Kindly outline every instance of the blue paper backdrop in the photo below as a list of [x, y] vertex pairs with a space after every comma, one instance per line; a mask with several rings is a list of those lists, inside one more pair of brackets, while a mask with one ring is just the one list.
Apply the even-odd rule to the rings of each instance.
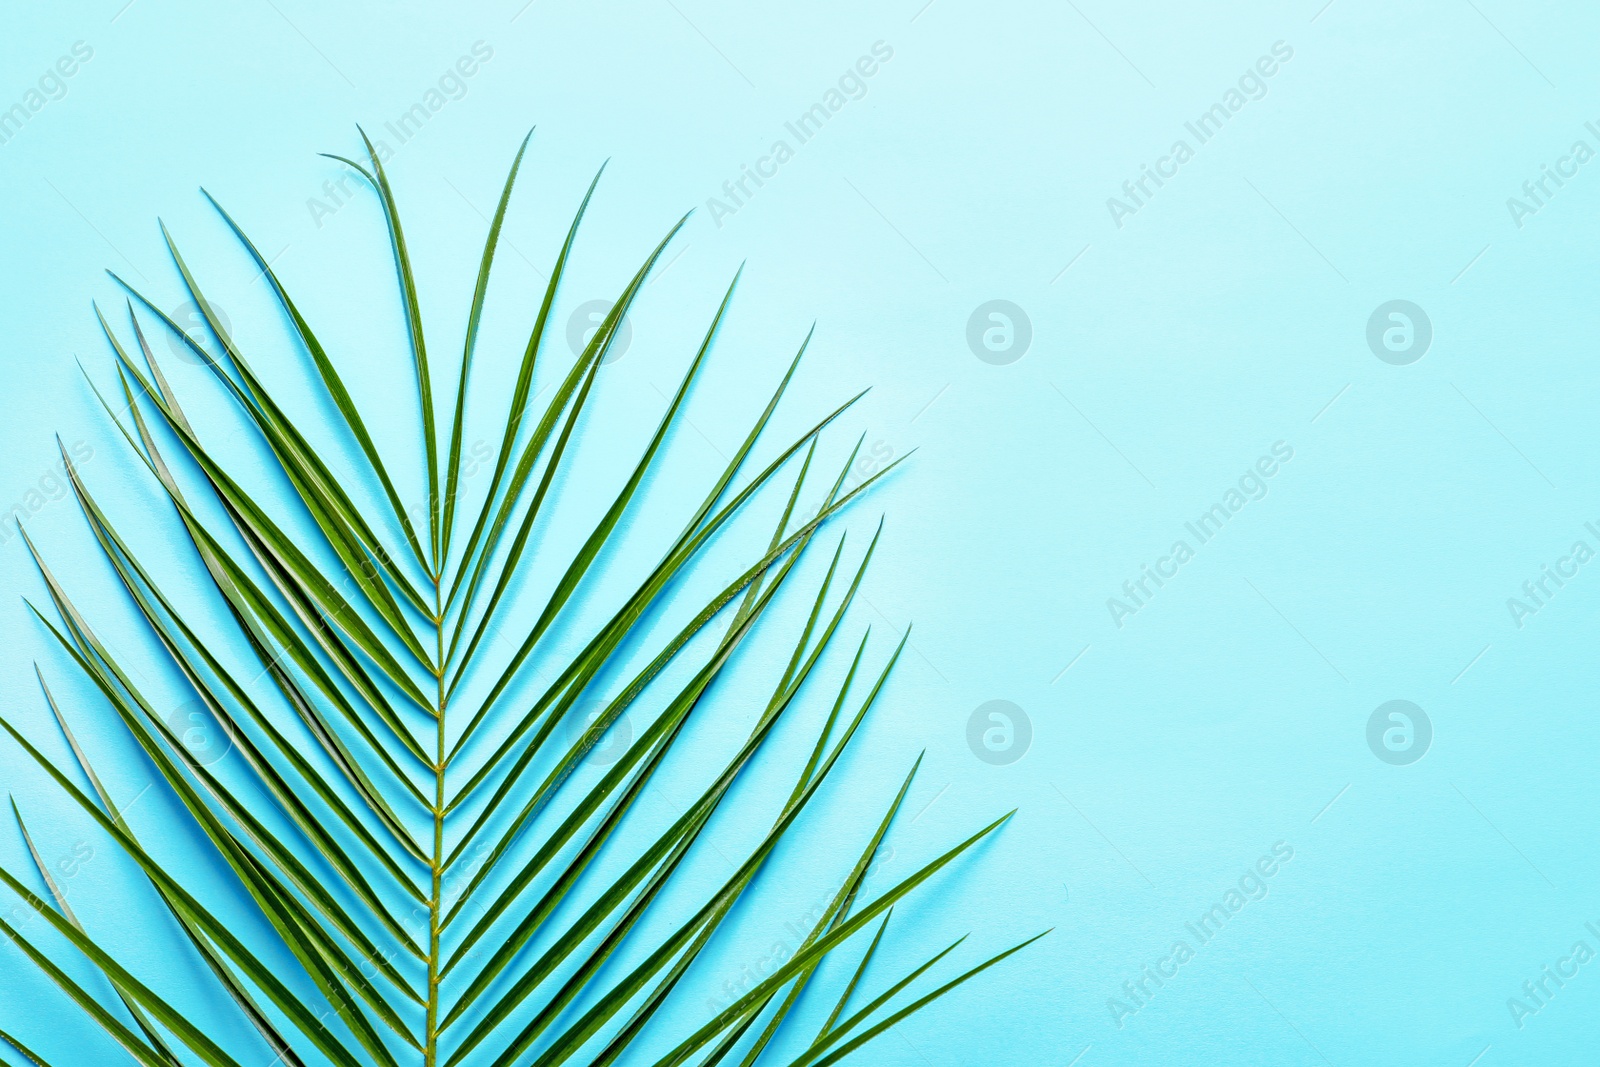
[[[441, 365], [453, 362], [485, 222], [518, 139], [537, 124], [486, 333], [483, 382], [512, 366], [541, 277], [588, 177], [610, 157], [557, 322], [609, 295], [682, 210], [696, 209], [641, 301], [589, 456], [614, 474], [636, 453], [738, 264], [749, 261], [727, 330], [652, 500], [674, 501], [718, 468], [815, 316], [819, 327], [785, 426], [871, 385], [827, 455], [864, 431], [866, 466], [919, 451], [852, 516], [853, 551], [884, 511], [887, 528], [849, 639], [870, 622], [879, 658], [916, 621], [901, 669], [794, 865], [704, 975], [701, 1005], [771, 953], [842, 869], [917, 752], [927, 753], [879, 887], [1002, 810], [1021, 808], [1015, 821], [908, 912], [897, 963], [970, 929], [966, 961], [1052, 925], [1053, 935], [865, 1051], [870, 1064], [1550, 1065], [1588, 1063], [1600, 1031], [1596, 640], [1600, 632], [1600, 439], [1595, 436], [1600, 90], [1592, 54], [1600, 16], [1586, 5], [1492, 1], [1175, 4], [925, 2], [759, 6], [688, 0], [439, 4], [112, 0], [11, 8], [1, 42], [0, 177], [0, 347], [6, 403], [0, 492], [116, 645], [162, 678], [56, 473], [53, 433], [91, 453], [83, 472], [128, 532], [173, 575], [187, 566], [163, 506], [101, 414], [73, 359], [114, 385], [88, 302], [121, 312], [107, 266], [178, 309], [183, 299], [153, 221], [163, 217], [276, 382], [303, 402], [304, 370], [258, 280], [196, 190], [202, 184], [236, 212], [318, 325], [327, 324], [390, 452], [407, 455], [415, 411], [377, 206], [318, 151], [356, 154], [358, 120], [389, 150]], [[162, 963], [171, 928], [135, 874], [8, 741], [0, 769], [85, 920], [204, 1017], [228, 1016], [193, 966]], [[61, 758], [29, 662], [57, 675], [119, 801], [131, 802], [151, 779], [20, 602], [43, 591], [18, 537], [0, 533], [3, 708]], [[0, 972], [0, 1020], [60, 1063], [101, 1062], [107, 1043], [10, 951]], [[143, 834], [178, 825], [160, 787], [129, 814]], [[484, 386], [477, 437], [492, 445], [503, 392]], [[765, 825], [754, 813], [724, 823], [730, 854]], [[205, 395], [205, 371], [169, 358], [184, 395]], [[5, 831], [0, 858], [23, 870], [21, 837]]]

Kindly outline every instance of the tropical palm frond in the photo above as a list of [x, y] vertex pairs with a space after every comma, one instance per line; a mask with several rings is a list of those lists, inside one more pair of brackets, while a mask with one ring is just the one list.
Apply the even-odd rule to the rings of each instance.
[[[174, 517], [182, 558], [219, 620], [174, 594], [99, 501], [67, 449], [61, 451], [71, 490], [118, 585], [184, 690], [226, 741], [225, 763], [195, 750], [138, 670], [96, 630], [25, 530], [51, 611], [29, 603], [51, 645], [87, 681], [95, 707], [65, 709], [38, 669], [40, 691], [72, 759], [55, 760], [3, 715], [0, 728], [142, 873], [178, 930], [169, 954], [194, 957], [276, 1063], [349, 1067], [599, 1064], [831, 1064], [1021, 948], [1007, 948], [919, 995], [915, 990], [963, 944], [958, 940], [868, 995], [894, 907], [1000, 827], [1003, 815], [870, 898], [864, 885], [914, 783], [920, 756], [860, 843], [848, 872], [793, 952], [706, 1019], [687, 984], [823, 792], [884, 690], [910, 634], [874, 669], [863, 632], [839, 680], [826, 667], [879, 543], [879, 530], [856, 558], [839, 535], [819, 581], [803, 565], [831, 520], [898, 464], [847, 487], [855, 450], [830, 479], [814, 512], [799, 503], [817, 477], [819, 442], [859, 395], [770, 450], [767, 432], [811, 340], [807, 337], [698, 505], [634, 585], [618, 585], [609, 567], [714, 348], [740, 279], [729, 285], [640, 456], [569, 557], [547, 538], [588, 419], [603, 393], [602, 363], [682, 219], [648, 253], [571, 365], [550, 370], [549, 321], [599, 175], [584, 193], [558, 250], [511, 381], [486, 488], [468, 498], [463, 471], [469, 400], [498, 246], [532, 133], [513, 158], [484, 242], [443, 427], [412, 258], [383, 158], [363, 133], [365, 163], [337, 157], [371, 183], [388, 233], [420, 426], [425, 506], [411, 509], [340, 371], [270, 263], [221, 205], [206, 195], [266, 281], [332, 417], [325, 425], [298, 421], [257, 373], [164, 225], [161, 233], [183, 291], [209, 329], [208, 347], [126, 281], [125, 329], [94, 308], [114, 361], [115, 391], [93, 390]], [[68, 902], [16, 800], [11, 811], [33, 871], [0, 867], [0, 881], [48, 931], [0, 919], [0, 932], [136, 1062], [154, 1067], [264, 1063], [260, 1047], [232, 1047], [117, 960]], [[235, 899], [210, 903], [185, 869], [161, 860], [119, 811], [73, 730], [107, 707], [197, 834]], [[818, 690], [826, 712], [790, 788], [732, 873], [710, 879], [694, 865], [720, 812], [748, 827], [761, 817], [741, 796], [758, 758]], [[731, 723], [719, 694], [742, 663], [767, 674], [771, 690], [732, 752], [695, 754], [696, 797], [676, 815], [647, 799], [665, 767], [699, 746], [692, 722]], [[169, 335], [202, 365], [254, 438], [253, 451], [206, 443], [158, 361], [147, 331]], [[827, 957], [861, 935], [865, 948], [811, 1039], [798, 1035], [802, 1003]], [[712, 549], [777, 493], [784, 506], [765, 544], [724, 575]], [[809, 603], [781, 670], [769, 670], [757, 633], [781, 634], [779, 602]], [[341, 479], [318, 440], [334, 437], [360, 471]], [[583, 621], [602, 578], [622, 591], [597, 621]], [[8, 1029], [0, 1029], [0, 1047], [49, 1067]], [[258, 489], [261, 455], [288, 491]], [[496, 652], [503, 626], [516, 635], [509, 657]], [[6, 1028], [28, 1022], [6, 1007]]]

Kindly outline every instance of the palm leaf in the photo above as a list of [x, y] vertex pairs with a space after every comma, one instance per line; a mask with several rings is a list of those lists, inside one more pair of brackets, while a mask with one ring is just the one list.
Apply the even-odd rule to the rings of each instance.
[[[161, 234], [183, 290], [209, 327], [211, 348], [185, 335], [154, 299], [124, 284], [131, 341], [95, 308], [113, 360], [115, 390], [93, 390], [176, 522], [160, 553], [139, 544], [62, 449], [68, 482], [101, 555], [181, 689], [229, 741], [220, 763], [198, 756], [158, 711], [163, 698], [94, 626], [34, 540], [23, 533], [53, 614], [33, 609], [55, 657], [89, 682], [76, 716], [111, 722], [197, 831], [208, 873], [222, 877], [252, 922], [227, 921], [184, 866], [154, 854], [123, 819], [40, 672], [41, 691], [77, 769], [65, 770], [4, 715], [0, 728], [139, 870], [175, 925], [171, 954], [191, 953], [278, 1063], [348, 1067], [601, 1064], [648, 1057], [659, 1063], [830, 1065], [1021, 948], [1005, 949], [918, 995], [963, 943], [938, 951], [860, 1004], [894, 907], [1000, 827], [1002, 816], [867, 900], [866, 873], [916, 781], [914, 764], [856, 849], [856, 860], [801, 945], [779, 968], [708, 1019], [693, 1006], [687, 987], [716, 953], [735, 908], [759, 893], [795, 829], [823, 800], [889, 683], [909, 634], [875, 667], [869, 631], [830, 675], [883, 525], [857, 557], [839, 535], [818, 578], [808, 564], [823, 529], [899, 463], [846, 490], [853, 449], [821, 487], [821, 505], [804, 510], [828, 429], [860, 398], [850, 398], [798, 435], [769, 447], [768, 428], [808, 348], [808, 334], [733, 454], [648, 570], [589, 622], [576, 607], [593, 600], [623, 543], [660, 524], [634, 522], [713, 357], [739, 278], [722, 295], [650, 437], [617, 486], [582, 485], [610, 502], [561, 559], [544, 531], [572, 523], [563, 500], [594, 409], [606, 402], [604, 358], [683, 219], [644, 255], [581, 354], [553, 370], [547, 328], [598, 174], [563, 237], [510, 380], [498, 449], [481, 502], [464, 512], [462, 457], [473, 377], [499, 370], [479, 342], [498, 250], [532, 133], [513, 156], [478, 262], [443, 441], [414, 266], [384, 161], [363, 132], [366, 165], [339, 158], [371, 182], [392, 250], [420, 422], [427, 526], [421, 535], [337, 363], [240, 223], [206, 195], [262, 274], [335, 417], [322, 425], [281, 405], [163, 225]], [[14, 800], [12, 813], [43, 895], [3, 864], [0, 885], [44, 920], [48, 942], [0, 919], [0, 933], [134, 1061], [154, 1067], [258, 1063], [260, 1048], [233, 1048], [120, 963], [106, 936], [78, 919]], [[245, 487], [252, 457], [205, 441], [155, 357], [146, 329], [168, 332], [209, 367], [216, 395], [254, 432], [288, 491]], [[730, 675], [767, 670], [767, 633], [790, 648], [741, 743], [718, 759], [692, 758], [694, 801], [674, 818], [652, 817], [652, 787], [696, 745], [690, 722], [727, 720]], [[778, 725], [811, 717], [812, 746], [782, 805], [764, 816], [741, 799], [740, 783], [766, 775]], [[690, 894], [720, 816], [771, 821], [731, 874]], [[825, 959], [872, 926], [865, 950], [843, 990], [819, 1006], [809, 1040], [798, 1036]], [[639, 727], [612, 762], [587, 774], [586, 761], [626, 716]], [[34, 1065], [49, 1064], [15, 1036], [29, 1021], [0, 1006], [0, 1041]], [[775, 493], [783, 503], [760, 548], [746, 548], [743, 531]], [[507, 656], [487, 638], [518, 608], [532, 608]], [[358, 481], [336, 476], [329, 442], [357, 457]], [[73, 977], [63, 953], [105, 978], [103, 986]], [[200, 580], [199, 593], [173, 594], [184, 568]], [[709, 593], [679, 592], [699, 575]], [[536, 409], [534, 384], [554, 386]]]

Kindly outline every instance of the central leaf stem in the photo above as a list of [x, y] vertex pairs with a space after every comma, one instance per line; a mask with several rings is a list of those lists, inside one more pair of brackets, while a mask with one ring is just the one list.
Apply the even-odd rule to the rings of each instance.
[[431, 867], [431, 886], [429, 894], [429, 945], [427, 959], [428, 980], [425, 1030], [424, 1067], [437, 1067], [440, 1006], [439, 988], [442, 968], [441, 930], [444, 847], [446, 734], [445, 713], [447, 700], [444, 679], [444, 612], [442, 606], [443, 564], [439, 561], [434, 579], [434, 609], [436, 636], [436, 653], [434, 669], [436, 681], [436, 729], [435, 790], [433, 806], [433, 845]]

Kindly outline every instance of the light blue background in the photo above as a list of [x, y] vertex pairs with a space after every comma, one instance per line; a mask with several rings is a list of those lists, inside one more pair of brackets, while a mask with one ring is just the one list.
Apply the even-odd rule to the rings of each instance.
[[[0, 350], [7, 398], [0, 502], [21, 502], [53, 464], [53, 432], [96, 449], [85, 476], [154, 552], [166, 517], [97, 410], [73, 356], [110, 381], [88, 300], [119, 306], [102, 266], [179, 302], [153, 220], [160, 214], [209, 273], [241, 336], [281, 337], [265, 293], [195, 190], [204, 183], [253, 231], [315, 323], [347, 319], [341, 360], [357, 369], [391, 450], [405, 447], [412, 409], [378, 214], [366, 196], [317, 222], [306, 204], [339, 169], [315, 153], [357, 151], [356, 120], [378, 135], [479, 40], [494, 56], [392, 161], [442, 366], [452, 361], [485, 222], [517, 139], [537, 123], [482, 369], [508, 367], [525, 304], [592, 169], [611, 158], [566, 307], [610, 293], [679, 212], [698, 208], [637, 312], [597, 464], [633, 455], [735, 267], [750, 261], [729, 333], [676, 445], [684, 487], [717, 466], [814, 316], [819, 330], [786, 423], [872, 385], [841, 431], [915, 458], [851, 520], [861, 535], [886, 511], [888, 530], [856, 617], [887, 641], [915, 619], [910, 651], [826, 819], [859, 835], [918, 750], [928, 750], [889, 875], [1013, 805], [1019, 817], [908, 917], [897, 961], [970, 928], [967, 961], [1051, 925], [1056, 933], [865, 1051], [868, 1064], [1554, 1065], [1590, 1062], [1600, 1031], [1600, 962], [1592, 963], [1519, 1029], [1506, 1002], [1600, 923], [1595, 640], [1600, 624], [1600, 567], [1592, 563], [1519, 629], [1506, 602], [1600, 520], [1596, 282], [1600, 162], [1591, 163], [1519, 228], [1506, 203], [1600, 119], [1595, 13], [1582, 5], [1481, 1], [1210, 4], [827, 3], [779, 8], [685, 0], [424, 5], [112, 1], [9, 9], [0, 39], [0, 107], [81, 39], [95, 54], [0, 152]], [[1135, 616], [1116, 627], [1105, 603], [1280, 440], [1294, 459]], [[1210, 945], [1119, 1028], [1106, 1004], [1278, 841], [1295, 854]], [[1280, 40], [1294, 57], [1120, 229], [1105, 203]], [[880, 40], [894, 56], [764, 188], [718, 226], [706, 204]], [[161, 956], [138, 881], [102, 842], [69, 891], [86, 919], [148, 967]], [[5, 713], [49, 736], [29, 662], [48, 649], [18, 598], [41, 593], [19, 540], [2, 546]], [[0, 1018], [44, 1052], [87, 1063], [105, 1047], [76, 1013], [8, 961], [0, 982]], [[29, 528], [131, 653], [139, 639], [70, 501], [32, 514]], [[97, 838], [8, 743], [0, 767], [51, 856]], [[1409, 767], [1382, 763], [1366, 746], [1367, 716], [1391, 698], [1416, 701], [1433, 721], [1432, 750]], [[1032, 720], [1032, 747], [1018, 763], [993, 767], [968, 750], [967, 717], [989, 699], [1014, 700]], [[1393, 298], [1424, 307], [1435, 335], [1421, 362], [1391, 367], [1366, 346], [1367, 316]], [[967, 316], [996, 297], [1026, 309], [1034, 339], [1020, 362], [994, 367], [967, 348]], [[732, 972], [822, 892], [797, 876], [725, 955]], [[107, 777], [125, 801], [149, 776], [129, 758]], [[103, 709], [83, 703], [82, 727], [119, 752]], [[133, 821], [150, 834], [164, 822], [158, 797]], [[290, 347], [272, 379], [299, 388]], [[10, 831], [0, 852], [13, 870], [27, 861]], [[180, 388], [204, 390], [203, 371], [182, 366]]]

